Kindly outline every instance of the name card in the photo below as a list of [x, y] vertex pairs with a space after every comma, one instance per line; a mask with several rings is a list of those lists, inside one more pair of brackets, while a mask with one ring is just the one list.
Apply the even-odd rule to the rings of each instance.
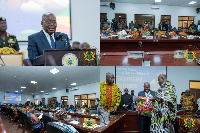
[[174, 58], [185, 58], [186, 57], [185, 53], [187, 53], [187, 50], [178, 50], [174, 51]]
[[171, 40], [172, 39], [178, 39], [178, 36], [172, 36]]
[[189, 35], [188, 37], [187, 35], [187, 39], [194, 39], [193, 36]]
[[127, 51], [128, 55], [128, 58], [135, 58], [133, 59], [140, 58], [144, 58], [144, 51]]
[[146, 36], [146, 39], [153, 39], [153, 36]]

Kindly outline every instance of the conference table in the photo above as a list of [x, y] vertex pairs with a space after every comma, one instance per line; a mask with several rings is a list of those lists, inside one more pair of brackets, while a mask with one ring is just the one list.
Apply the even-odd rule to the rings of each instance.
[[[171, 51], [180, 50], [184, 50], [188, 49], [189, 50], [193, 50], [197, 51], [200, 50], [200, 39], [171, 39], [167, 38], [147, 39], [142, 39], [142, 37], [137, 37], [139, 38], [131, 39], [119, 39], [115, 38], [111, 39], [100, 39], [100, 49], [101, 53], [104, 52], [118, 52], [135, 51], [139, 51], [139, 50], [147, 52], [154, 51]], [[142, 41], [142, 45], [138, 44]]]
[[[174, 58], [174, 51], [158, 51], [144, 52], [144, 59], [142, 58], [133, 59], [135, 58], [129, 58], [128, 53], [126, 52], [102, 52], [102, 50], [100, 56], [101, 54], [100, 65], [103, 66], [142, 66], [142, 62], [145, 61], [151, 61], [150, 65], [153, 66], [199, 66], [196, 62], [196, 60], [186, 60], [186, 58]], [[195, 57], [198, 58], [200, 57], [200, 51], [195, 51], [196, 54]]]
[[[196, 118], [192, 117], [195, 122], [193, 123], [196, 125], [190, 128], [183, 128], [186, 126], [184, 126], [186, 118], [188, 118], [193, 114], [200, 115], [200, 112], [190, 112], [190, 114], [182, 112], [177, 112], [177, 115], [175, 121], [175, 132], [178, 133], [186, 133], [187, 131], [189, 132], [191, 130], [195, 131], [200, 132], [200, 118]], [[123, 126], [124, 124], [123, 128], [124, 126], [122, 133], [140, 133], [140, 120], [136, 112], [130, 112], [126, 111], [120, 112], [121, 111], [117, 112], [117, 114], [125, 114], [125, 120]]]
[[[123, 130], [123, 126], [125, 125], [123, 125], [125, 118], [125, 114], [117, 115], [111, 115], [110, 120], [109, 118], [110, 123], [108, 125], [94, 128], [90, 128], [86, 127], [83, 126], [84, 120], [84, 118], [90, 118], [90, 117], [86, 115], [82, 115], [80, 118], [80, 115], [75, 116], [77, 115], [73, 114], [75, 115], [70, 114], [73, 116], [70, 118], [75, 119], [78, 117], [79, 117], [79, 123], [77, 124], [70, 123], [70, 121], [60, 120], [59, 120], [56, 118], [54, 118], [54, 120], [60, 122], [70, 125], [74, 127], [80, 131], [83, 132], [100, 133], [121, 133]], [[97, 117], [96, 122], [99, 126], [100, 122], [99, 119]]]

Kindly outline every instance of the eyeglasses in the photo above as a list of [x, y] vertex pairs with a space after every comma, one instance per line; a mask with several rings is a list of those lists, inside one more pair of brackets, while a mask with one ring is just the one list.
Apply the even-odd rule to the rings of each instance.
[[54, 25], [58, 24], [57, 23], [56, 21], [52, 21], [48, 20], [49, 21], [43, 21], [49, 25], [53, 24]]

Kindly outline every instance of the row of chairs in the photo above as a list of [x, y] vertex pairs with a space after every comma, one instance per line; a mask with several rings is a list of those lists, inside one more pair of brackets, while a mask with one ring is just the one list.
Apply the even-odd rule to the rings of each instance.
[[23, 129], [23, 133], [26, 131], [26, 132], [33, 133], [68, 133], [67, 129], [66, 129], [63, 127], [52, 122], [54, 122], [54, 121], [52, 117], [47, 114], [43, 114], [41, 122], [42, 124], [42, 128], [40, 129], [35, 129], [34, 130], [33, 125], [30, 119], [27, 115], [26, 113], [22, 112], [22, 111], [17, 109], [17, 113], [18, 113], [17, 117], [15, 116], [14, 111], [14, 110], [10, 108], [6, 108], [5, 106], [1, 106], [1, 114], [6, 115], [7, 117], [10, 121], [8, 122], [16, 122], [17, 125], [18, 123], [18, 127], [17, 131], [21, 126]]

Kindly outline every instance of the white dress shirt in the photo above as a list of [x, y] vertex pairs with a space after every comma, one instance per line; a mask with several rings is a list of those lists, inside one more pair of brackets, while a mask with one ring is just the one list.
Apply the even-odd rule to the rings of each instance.
[[[43, 31], [52, 49], [52, 47], [50, 37], [50, 36], [43, 28]], [[54, 33], [51, 35], [55, 43], [55, 40]]]

